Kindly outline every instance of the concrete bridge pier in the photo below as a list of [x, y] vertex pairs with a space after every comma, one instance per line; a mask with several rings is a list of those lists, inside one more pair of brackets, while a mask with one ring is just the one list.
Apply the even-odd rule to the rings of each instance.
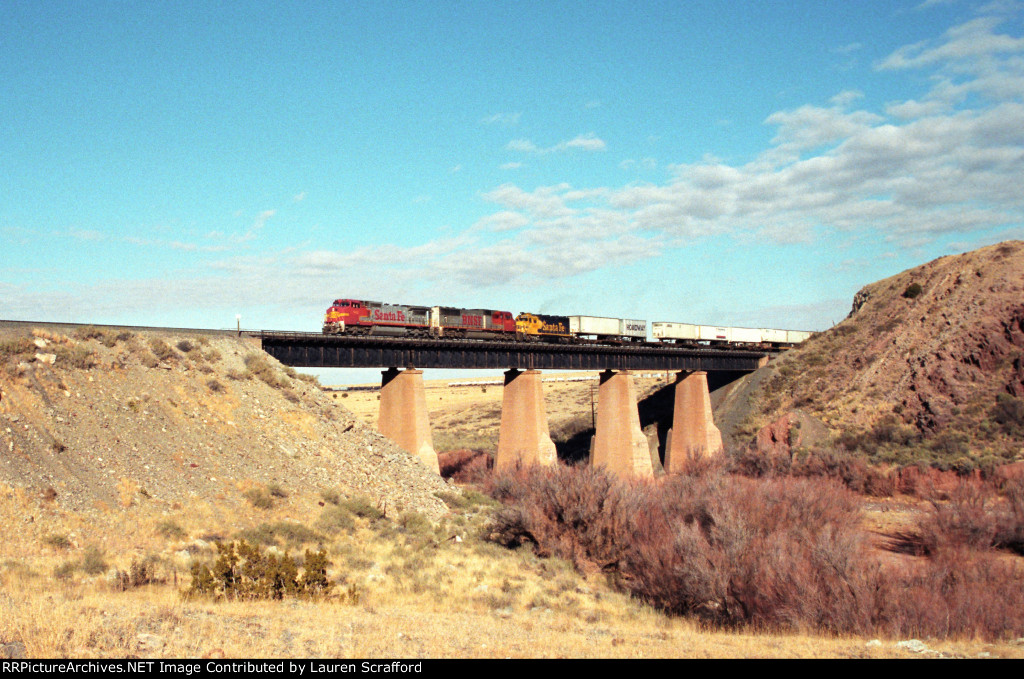
[[691, 461], [703, 458], [710, 458], [722, 455], [724, 451], [721, 433], [714, 423], [708, 386], [707, 373], [703, 371], [679, 372], [676, 380], [674, 401], [673, 424], [668, 434], [665, 454], [664, 469], [667, 474], [684, 474]]
[[382, 373], [378, 427], [379, 432], [416, 457], [433, 472], [440, 474], [438, 458], [432, 443], [432, 437], [426, 403], [422, 372], [411, 367], [405, 370], [390, 368]]
[[621, 478], [645, 478], [653, 476], [653, 467], [647, 439], [641, 430], [635, 388], [631, 374], [628, 370], [618, 371], [607, 370], [601, 373], [598, 394], [598, 405], [595, 436], [592, 442], [590, 461], [592, 465], [601, 466]]
[[513, 369], [505, 372], [499, 439], [495, 464], [496, 469], [506, 469], [518, 466], [551, 465], [557, 461], [556, 448], [550, 436], [542, 388], [540, 371], [530, 369], [525, 371]]

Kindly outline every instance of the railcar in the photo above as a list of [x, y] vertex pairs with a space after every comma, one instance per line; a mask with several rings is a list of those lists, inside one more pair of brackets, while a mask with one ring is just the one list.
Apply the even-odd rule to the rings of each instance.
[[326, 310], [322, 332], [330, 334], [372, 335], [419, 337], [447, 337], [452, 338], [510, 336], [515, 336], [515, 321], [511, 312], [481, 309], [461, 309], [452, 307], [400, 305], [364, 300], [338, 299]]
[[516, 329], [516, 321], [510, 312], [484, 309], [464, 309], [438, 306], [432, 308], [430, 319], [432, 334], [439, 337], [472, 338], [492, 338], [500, 336], [514, 336]]
[[795, 345], [809, 338], [811, 332], [775, 329], [724, 327], [670, 322], [652, 322], [652, 335], [655, 340], [661, 342], [694, 345], [732, 345], [758, 347], [779, 347]]
[[647, 323], [643, 320], [638, 320], [585, 316], [569, 316], [571, 334], [576, 338], [603, 341], [615, 341], [642, 342], [647, 340]]

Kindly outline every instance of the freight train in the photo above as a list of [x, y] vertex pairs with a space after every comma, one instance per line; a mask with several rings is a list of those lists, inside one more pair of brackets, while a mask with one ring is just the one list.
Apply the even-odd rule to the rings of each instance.
[[[508, 311], [432, 306], [401, 305], [354, 299], [336, 299], [326, 312], [323, 323], [323, 333], [330, 334], [388, 336], [421, 338], [502, 339], [511, 341], [577, 343], [642, 343], [647, 341], [648, 323], [643, 320], [622, 319], [587, 316], [558, 316], [523, 312], [516, 316]], [[755, 347], [778, 346], [792, 346], [808, 338], [810, 332], [785, 330], [734, 328], [677, 323], [655, 322], [652, 326], [653, 339], [659, 343], [672, 343], [687, 346], [726, 345]]]

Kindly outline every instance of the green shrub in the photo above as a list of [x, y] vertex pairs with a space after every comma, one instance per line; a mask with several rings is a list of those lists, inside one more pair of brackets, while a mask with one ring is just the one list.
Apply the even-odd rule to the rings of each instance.
[[94, 545], [87, 547], [78, 565], [81, 570], [87, 574], [92, 575], [98, 575], [106, 571], [108, 566], [103, 551]]
[[248, 489], [243, 493], [243, 497], [249, 501], [255, 507], [261, 509], [269, 509], [273, 507], [274, 501], [273, 497], [267, 489], [262, 487]]
[[991, 416], [1001, 427], [1005, 433], [1014, 436], [1024, 435], [1024, 400], [1001, 392], [997, 397], [996, 403], [991, 412]]
[[480, 506], [498, 506], [500, 503], [489, 497], [473, 489], [464, 489], [462, 493], [458, 493], [450, 491], [438, 491], [434, 493], [434, 496], [442, 500], [449, 508], [459, 510], [465, 510]]
[[346, 507], [338, 506], [332, 506], [324, 509], [316, 523], [317, 527], [324, 531], [332, 534], [342, 532], [351, 532], [355, 527], [355, 522], [352, 514]]
[[159, 560], [151, 555], [140, 561], [133, 559], [127, 571], [117, 570], [115, 574], [115, 587], [120, 591], [125, 591], [154, 583], [159, 581], [156, 575], [156, 565]]
[[923, 291], [922, 286], [918, 283], [914, 282], [907, 287], [902, 294], [902, 297], [909, 299], [913, 299], [920, 295]]
[[66, 549], [72, 546], [71, 541], [66, 536], [57, 534], [50, 534], [43, 538], [44, 544], [59, 549]]
[[159, 535], [168, 539], [174, 539], [179, 540], [185, 538], [187, 535], [186, 531], [176, 522], [174, 520], [166, 519], [157, 524], [156, 530]]
[[374, 520], [384, 517], [384, 513], [368, 496], [362, 495], [356, 495], [351, 498], [342, 501], [339, 505], [359, 517]]
[[262, 524], [254, 528], [241, 531], [237, 534], [240, 539], [259, 544], [268, 545], [277, 545], [283, 542], [288, 545], [297, 546], [304, 544], [322, 541], [324, 536], [317, 532], [301, 524], [288, 521], [282, 521], [269, 524]]
[[227, 544], [217, 543], [218, 558], [211, 568], [204, 564], [194, 564], [191, 569], [192, 579], [191, 587], [183, 593], [187, 598], [200, 597], [234, 600], [282, 599], [286, 597], [321, 598], [330, 594], [334, 586], [327, 576], [327, 571], [331, 564], [323, 549], [316, 552], [305, 550], [301, 574], [299, 562], [288, 555], [268, 554], [258, 546], [243, 541], [237, 543], [233, 542]]
[[404, 532], [411, 535], [424, 536], [429, 535], [433, 533], [433, 525], [429, 519], [422, 514], [413, 510], [409, 510], [404, 512], [399, 516], [398, 525]]

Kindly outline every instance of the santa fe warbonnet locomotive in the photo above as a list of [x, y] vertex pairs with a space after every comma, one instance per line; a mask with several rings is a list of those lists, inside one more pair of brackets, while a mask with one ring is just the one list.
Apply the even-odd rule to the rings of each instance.
[[[647, 338], [647, 321], [638, 320], [582, 316], [556, 316], [524, 312], [515, 317], [508, 311], [431, 306], [401, 305], [354, 299], [338, 299], [326, 310], [322, 332], [329, 334], [362, 335], [437, 338], [500, 339], [516, 341], [580, 342], [645, 342]], [[655, 341], [689, 345], [713, 345], [717, 344], [786, 346], [799, 343], [809, 336], [809, 332], [788, 330], [733, 328], [662, 322], [654, 322], [651, 327]]]

